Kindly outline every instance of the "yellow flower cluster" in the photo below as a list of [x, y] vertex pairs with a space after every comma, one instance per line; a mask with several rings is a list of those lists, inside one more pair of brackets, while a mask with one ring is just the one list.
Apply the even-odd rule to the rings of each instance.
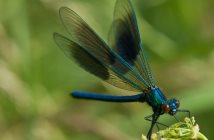
[[[179, 122], [174, 124], [167, 128], [163, 130], [161, 130], [155, 133], [153, 133], [151, 139], [154, 140], [208, 140], [203, 134], [199, 132], [199, 128], [198, 124], [195, 123], [195, 121], [194, 117], [190, 118], [185, 117], [184, 122]], [[147, 140], [146, 136], [142, 135], [142, 140]]]

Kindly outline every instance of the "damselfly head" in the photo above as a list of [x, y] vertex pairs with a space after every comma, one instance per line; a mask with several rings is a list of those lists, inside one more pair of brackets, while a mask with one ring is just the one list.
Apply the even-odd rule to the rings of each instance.
[[168, 113], [171, 115], [175, 115], [177, 111], [178, 107], [179, 109], [180, 104], [179, 100], [175, 99], [170, 99], [172, 100], [169, 100], [168, 104], [170, 108], [170, 111]]

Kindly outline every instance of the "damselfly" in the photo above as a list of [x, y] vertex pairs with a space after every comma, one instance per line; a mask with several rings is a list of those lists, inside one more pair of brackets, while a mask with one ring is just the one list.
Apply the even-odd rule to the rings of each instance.
[[72, 92], [71, 96], [75, 98], [98, 100], [113, 102], [145, 102], [152, 107], [154, 113], [146, 118], [152, 122], [147, 136], [150, 140], [152, 130], [160, 115], [167, 113], [173, 116], [179, 111], [179, 101], [176, 99], [167, 99], [158, 86], [156, 86], [152, 71], [146, 55], [144, 47], [142, 43], [138, 28], [136, 16], [131, 3], [130, 0], [117, 0], [114, 13], [114, 19], [109, 34], [109, 41], [107, 45], [81, 17], [72, 10], [66, 7], [60, 8], [59, 13], [62, 22], [67, 31], [71, 35], [70, 39], [58, 33], [54, 33], [54, 39], [56, 43], [68, 57], [73, 59], [77, 63], [84, 69], [94, 75], [114, 86], [126, 90], [138, 92], [139, 94], [127, 96], [117, 96], [77, 91]]

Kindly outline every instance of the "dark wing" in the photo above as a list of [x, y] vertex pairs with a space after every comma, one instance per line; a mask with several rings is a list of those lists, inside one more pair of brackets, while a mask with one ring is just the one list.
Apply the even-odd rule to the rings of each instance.
[[114, 21], [111, 27], [109, 34], [109, 44], [113, 49], [116, 52], [135, 69], [140, 73], [145, 80], [150, 86], [154, 85], [154, 79], [151, 68], [146, 56], [144, 47], [143, 47], [140, 36], [139, 32], [135, 13], [131, 4], [130, 0], [117, 0], [115, 7], [114, 16]]
[[65, 53], [69, 58], [73, 58], [79, 65], [87, 71], [91, 73], [113, 85], [120, 88], [133, 91], [141, 91], [147, 87], [148, 87], [143, 80], [139, 73], [132, 68], [124, 59], [119, 56], [109, 48], [103, 40], [90, 28], [86, 22], [82, 19], [73, 11], [63, 6], [60, 10], [60, 16], [63, 23], [68, 32], [72, 36], [72, 40], [69, 39], [59, 34], [55, 33], [54, 38], [57, 44]]
[[54, 38], [56, 42], [56, 43], [62, 50], [65, 54], [67, 56], [70, 58], [73, 58], [74, 61], [78, 63], [81, 67], [90, 73], [118, 87], [129, 90], [134, 91], [138, 91], [136, 87], [130, 86], [130, 84], [125, 81], [127, 80], [122, 80], [122, 78], [115, 77], [114, 73], [109, 69], [105, 66], [92, 55], [89, 53], [83, 48], [78, 44], [63, 36], [57, 33], [54, 33]]

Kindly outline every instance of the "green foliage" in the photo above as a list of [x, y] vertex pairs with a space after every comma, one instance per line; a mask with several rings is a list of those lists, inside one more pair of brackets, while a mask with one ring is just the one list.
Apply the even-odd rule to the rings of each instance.
[[[154, 140], [164, 139], [171, 140], [175, 139], [178, 140], [189, 140], [193, 139], [202, 140], [208, 140], [203, 134], [199, 132], [199, 125], [195, 123], [195, 121], [194, 117], [188, 118], [187, 116], [184, 120], [184, 122], [178, 122], [170, 126], [170, 127], [163, 130], [159, 130], [158, 132], [152, 134], [151, 139]], [[147, 138], [143, 135], [142, 134], [142, 139], [145, 140], [147, 140]]]
[[[146, 134], [150, 123], [144, 120], [144, 116], [151, 114], [151, 109], [145, 104], [132, 103], [130, 104], [114, 104], [98, 102], [77, 100], [70, 98], [69, 92], [73, 90], [82, 90], [105, 93], [126, 94], [133, 94], [115, 88], [100, 81], [80, 68], [64, 56], [53, 40], [52, 33], [57, 32], [63, 33], [68, 36], [59, 19], [58, 10], [60, 6], [67, 6], [74, 10], [81, 16], [106, 40], [112, 19], [114, 6], [115, 1], [105, 0], [72, 0], [68, 1], [46, 0], [0, 0], [0, 131], [0, 136], [1, 140], [37, 140], [66, 140], [70, 139], [81, 140], [93, 140], [104, 139], [116, 140], [120, 139], [127, 140], [139, 140], [142, 132]], [[213, 107], [214, 89], [214, 29], [213, 25], [214, 9], [214, 4], [212, 0], [191, 0], [187, 1], [183, 0], [157, 0], [153, 1], [149, 0], [132, 0], [137, 14], [138, 22], [143, 41], [147, 49], [147, 54], [151, 63], [157, 83], [163, 90], [168, 97], [175, 97], [180, 100], [182, 108], [191, 110], [200, 125], [200, 131], [210, 139], [214, 139], [212, 128], [214, 113]], [[165, 115], [161, 117], [163, 122], [170, 124], [175, 122]]]

